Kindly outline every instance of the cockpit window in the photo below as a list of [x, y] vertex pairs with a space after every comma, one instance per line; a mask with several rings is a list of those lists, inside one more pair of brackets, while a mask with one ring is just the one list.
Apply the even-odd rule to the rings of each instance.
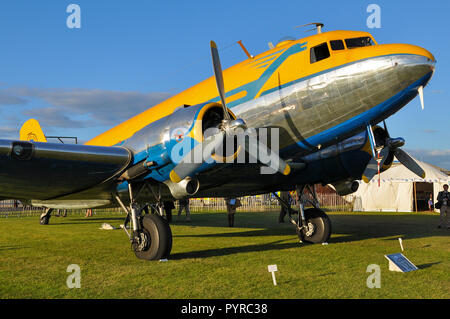
[[342, 40], [332, 40], [331, 42], [330, 40], [331, 49], [334, 50], [343, 50], [345, 49], [344, 44]]
[[312, 48], [311, 47], [310, 54], [310, 63], [314, 63], [330, 57], [330, 51], [329, 51], [327, 43], [323, 43], [319, 45]]
[[362, 47], [370, 46], [374, 45], [373, 41], [372, 41], [371, 37], [360, 37], [356, 38], [346, 39], [345, 41], [348, 49]]

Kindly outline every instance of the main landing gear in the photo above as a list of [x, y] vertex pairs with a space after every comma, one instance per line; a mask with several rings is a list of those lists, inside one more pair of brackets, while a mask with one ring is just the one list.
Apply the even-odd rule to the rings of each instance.
[[[167, 258], [170, 254], [172, 246], [172, 234], [168, 221], [162, 217], [163, 213], [163, 205], [160, 196], [156, 194], [151, 186], [147, 184], [141, 185], [135, 197], [133, 190], [133, 186], [130, 182], [129, 186], [130, 204], [129, 208], [124, 205], [119, 196], [115, 193], [115, 197], [121, 207], [127, 214], [126, 220], [123, 228], [127, 234], [131, 242], [131, 248], [135, 254], [139, 259], [152, 260], [159, 260]], [[139, 206], [136, 200], [140, 193], [147, 185], [156, 197], [158, 201], [156, 214], [148, 214], [143, 217], [143, 212], [147, 210], [147, 206]], [[129, 219], [132, 224], [132, 232], [129, 233], [126, 227]]]
[[[325, 212], [319, 208], [319, 204], [314, 187], [307, 185], [301, 185], [303, 186], [296, 185], [297, 193], [299, 197], [299, 212], [296, 219], [292, 216], [296, 212], [288, 206], [290, 205], [283, 200], [279, 196], [275, 194], [281, 205], [287, 209], [290, 221], [296, 228], [296, 232], [301, 242], [312, 243], [324, 243], [329, 240], [331, 233], [331, 221]], [[313, 208], [304, 209], [303, 199], [312, 204]], [[305, 189], [308, 190], [310, 196], [306, 196]]]
[[44, 213], [40, 215], [40, 224], [43, 225], [48, 225], [49, 223], [49, 222], [53, 208], [46, 208]]

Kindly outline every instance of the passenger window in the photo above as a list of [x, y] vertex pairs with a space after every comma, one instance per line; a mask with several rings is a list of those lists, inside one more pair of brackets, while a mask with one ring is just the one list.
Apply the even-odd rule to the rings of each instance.
[[362, 47], [370, 46], [374, 45], [371, 38], [369, 37], [358, 37], [360, 38], [356, 38], [346, 39], [345, 41], [348, 49]]
[[343, 50], [345, 49], [344, 44], [342, 40], [332, 40], [331, 42], [330, 40], [331, 49], [334, 50]]
[[327, 43], [323, 43], [319, 45], [312, 48], [311, 47], [310, 54], [310, 63], [314, 63], [330, 57], [330, 54]]

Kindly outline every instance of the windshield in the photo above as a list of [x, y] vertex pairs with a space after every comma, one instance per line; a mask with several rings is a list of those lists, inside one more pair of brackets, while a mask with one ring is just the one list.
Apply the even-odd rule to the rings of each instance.
[[348, 49], [360, 47], [373, 46], [371, 45], [375, 45], [370, 37], [360, 37], [356, 38], [346, 39], [345, 42]]

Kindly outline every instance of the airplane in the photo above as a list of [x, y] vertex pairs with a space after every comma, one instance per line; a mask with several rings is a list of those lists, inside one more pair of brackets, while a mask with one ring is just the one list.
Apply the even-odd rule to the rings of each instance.
[[[163, 202], [184, 198], [219, 197], [236, 197], [297, 189], [299, 196], [309, 196], [313, 207], [308, 209], [301, 203], [298, 212], [288, 215], [301, 241], [311, 243], [327, 242], [331, 234], [331, 220], [320, 207], [313, 184], [331, 184], [341, 196], [357, 191], [360, 180], [370, 181], [376, 174], [389, 169], [395, 157], [415, 174], [424, 177], [424, 170], [401, 148], [405, 143], [404, 139], [390, 137], [385, 120], [419, 95], [423, 104], [423, 89], [434, 75], [436, 60], [425, 48], [407, 44], [378, 44], [369, 32], [341, 30], [322, 32], [323, 23], [314, 23], [317, 33], [303, 38], [285, 40], [269, 46], [269, 50], [253, 56], [243, 47], [247, 59], [222, 71], [216, 43], [210, 44], [214, 75], [192, 87], [119, 124], [82, 145], [47, 142], [39, 123], [32, 118], [22, 126], [19, 140], [0, 140], [0, 199], [17, 199], [26, 204], [46, 208], [40, 219], [40, 224], [48, 224], [53, 209], [82, 209], [106, 207], [121, 207], [132, 226], [129, 232], [124, 226], [136, 257], [146, 260], [160, 260], [169, 257], [172, 246], [172, 233], [163, 213]], [[249, 138], [228, 148], [223, 146], [242, 132]], [[156, 213], [148, 213], [148, 204], [156, 205]], [[246, 161], [235, 161], [243, 153]], [[262, 173], [265, 167], [272, 173]], [[266, 139], [258, 139], [268, 132]], [[191, 161], [199, 153], [199, 160]]]

